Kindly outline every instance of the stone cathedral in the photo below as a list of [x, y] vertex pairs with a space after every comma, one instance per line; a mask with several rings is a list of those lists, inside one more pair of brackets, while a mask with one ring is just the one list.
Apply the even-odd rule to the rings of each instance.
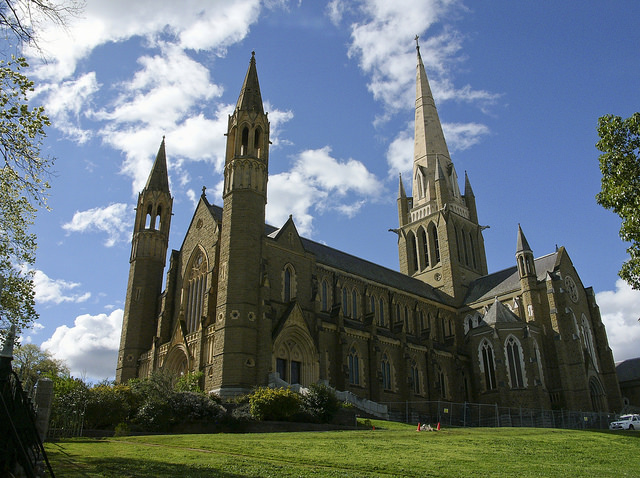
[[408, 196], [400, 177], [397, 204], [399, 224], [397, 230], [400, 271], [391, 270], [300, 236], [292, 217], [278, 228], [265, 223], [269, 157], [269, 119], [263, 107], [254, 54], [249, 65], [235, 109], [228, 122], [222, 207], [210, 203], [203, 191], [179, 250], [171, 250], [165, 271], [172, 212], [164, 138], [147, 181], [138, 197], [116, 380], [121, 383], [162, 368], [173, 373], [203, 372], [202, 388], [226, 398], [250, 391], [256, 385], [327, 383], [334, 388], [378, 403], [444, 400], [537, 408], [609, 411], [621, 409], [621, 397], [611, 351], [592, 288], [584, 286], [564, 247], [536, 258], [520, 226], [513, 234], [514, 267], [489, 274], [472, 185], [465, 173], [463, 193], [444, 136], [418, 46], [417, 59], [414, 160], [411, 181], [413, 197]]

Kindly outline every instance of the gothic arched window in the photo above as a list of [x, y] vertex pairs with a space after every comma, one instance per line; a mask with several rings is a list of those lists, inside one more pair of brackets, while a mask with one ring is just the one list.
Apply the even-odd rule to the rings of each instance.
[[351, 306], [352, 312], [352, 318], [357, 319], [358, 317], [358, 305], [357, 307], [358, 301], [358, 294], [356, 289], [354, 288], [352, 291], [351, 297], [352, 307]]
[[379, 300], [379, 325], [381, 326], [385, 326], [385, 318], [384, 305], [384, 301], [381, 297]]
[[480, 355], [480, 367], [482, 372], [484, 373], [485, 385], [485, 390], [493, 390], [496, 388], [495, 365], [493, 349], [490, 343], [485, 339], [480, 345], [479, 349]]
[[410, 269], [409, 272], [413, 273], [417, 272], [419, 268], [418, 265], [418, 261], [416, 244], [416, 240], [413, 232], [410, 231], [407, 243], [407, 248], [408, 260]]
[[284, 302], [290, 302], [294, 298], [296, 294], [295, 283], [295, 271], [291, 265], [287, 264], [283, 271], [283, 289], [282, 296]]
[[511, 388], [523, 388], [526, 386], [525, 379], [523, 374], [524, 368], [522, 357], [521, 346], [515, 337], [510, 336], [505, 343], [505, 350], [507, 358], [508, 371]]
[[197, 248], [193, 253], [185, 274], [186, 284], [184, 284], [186, 301], [183, 305], [185, 314], [185, 319], [188, 333], [194, 332], [198, 329], [203, 312], [205, 300], [205, 295], [207, 283], [207, 262], [203, 249]]
[[355, 347], [352, 347], [349, 353], [348, 358], [349, 383], [355, 385], [359, 385], [360, 381], [359, 379], [360, 375], [359, 366], [359, 360], [358, 353]]
[[391, 372], [391, 368], [390, 361], [386, 353], [382, 357], [381, 364], [382, 386], [383, 390], [392, 390]]
[[321, 286], [321, 307], [322, 311], [327, 311], [328, 309], [328, 286], [326, 280], [323, 280]]
[[416, 361], [413, 360], [410, 367], [411, 373], [410, 378], [411, 376], [411, 384], [412, 390], [415, 394], [419, 394], [421, 389], [420, 386], [420, 377], [419, 368]]
[[346, 287], [343, 287], [342, 292], [342, 310], [343, 316], [347, 317], [349, 316], [348, 291]]
[[422, 269], [429, 267], [429, 256], [427, 236], [425, 230], [421, 226], [419, 234], [419, 241], [420, 247], [422, 254]]
[[248, 154], [249, 131], [249, 130], [246, 126], [242, 131], [240, 155], [243, 156]]

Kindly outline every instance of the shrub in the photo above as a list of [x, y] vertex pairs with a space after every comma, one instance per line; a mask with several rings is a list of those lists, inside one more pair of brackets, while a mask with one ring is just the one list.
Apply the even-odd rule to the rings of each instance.
[[169, 431], [173, 425], [198, 422], [203, 424], [212, 423], [224, 413], [224, 408], [213, 399], [200, 393], [188, 392], [172, 392], [167, 398], [159, 397], [152, 397], [141, 406], [136, 415], [135, 422], [140, 428], [150, 431]]
[[186, 392], [203, 393], [203, 391], [200, 387], [200, 382], [204, 374], [200, 370], [199, 372], [187, 373], [181, 376], [176, 382], [174, 386], [174, 390], [178, 392]]
[[88, 390], [87, 397], [87, 403], [85, 413], [85, 427], [91, 429], [112, 429], [118, 424], [128, 419], [132, 410], [132, 405], [133, 399], [130, 387], [125, 385], [116, 385], [112, 386], [104, 385], [98, 385]]
[[340, 402], [336, 397], [332, 389], [323, 384], [314, 384], [309, 387], [309, 391], [303, 398], [303, 408], [314, 420], [323, 423], [330, 423], [340, 408]]
[[258, 387], [249, 395], [250, 411], [252, 418], [259, 420], [282, 421], [289, 421], [295, 418], [301, 411], [301, 400], [299, 395], [289, 389], [279, 388]]

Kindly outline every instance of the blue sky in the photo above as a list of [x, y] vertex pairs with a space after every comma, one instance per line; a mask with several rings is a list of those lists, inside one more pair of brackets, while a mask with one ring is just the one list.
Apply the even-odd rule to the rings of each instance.
[[291, 213], [302, 235], [397, 270], [398, 264], [396, 238], [386, 230], [397, 226], [397, 174], [410, 172], [415, 92], [415, 34], [420, 35], [421, 51], [457, 172], [467, 171], [476, 197], [480, 222], [491, 227], [484, 234], [490, 273], [514, 265], [517, 226], [520, 222], [536, 257], [555, 251], [556, 245], [566, 247], [586, 286], [594, 286], [616, 361], [638, 356], [640, 296], [618, 279], [617, 272], [627, 253], [618, 235], [619, 218], [596, 204], [594, 197], [600, 186], [596, 125], [598, 116], [611, 113], [627, 117], [639, 109], [639, 2], [485, 2], [421, 0], [287, 1], [87, 1], [83, 14], [70, 20], [67, 30], [43, 28], [41, 40], [48, 62], [31, 55], [37, 101], [45, 105], [53, 124], [45, 144], [45, 152], [57, 158], [50, 199], [51, 212], [40, 212], [35, 230], [40, 240], [35, 274], [39, 322], [22, 340], [40, 344], [68, 363], [73, 373], [97, 380], [114, 375], [128, 272], [128, 262], [135, 203], [164, 134], [174, 205], [169, 248], [178, 249], [203, 186], [211, 202], [221, 205], [220, 188], [227, 116], [237, 99], [251, 54], [255, 50], [262, 95], [272, 124], [267, 218], [272, 225], [281, 226]]

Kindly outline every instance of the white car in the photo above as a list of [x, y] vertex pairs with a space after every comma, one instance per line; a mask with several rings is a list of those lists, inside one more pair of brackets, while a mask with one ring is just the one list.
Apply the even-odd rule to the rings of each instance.
[[640, 430], [640, 414], [621, 415], [618, 420], [611, 423], [608, 429], [614, 430], [619, 429], [636, 430]]

